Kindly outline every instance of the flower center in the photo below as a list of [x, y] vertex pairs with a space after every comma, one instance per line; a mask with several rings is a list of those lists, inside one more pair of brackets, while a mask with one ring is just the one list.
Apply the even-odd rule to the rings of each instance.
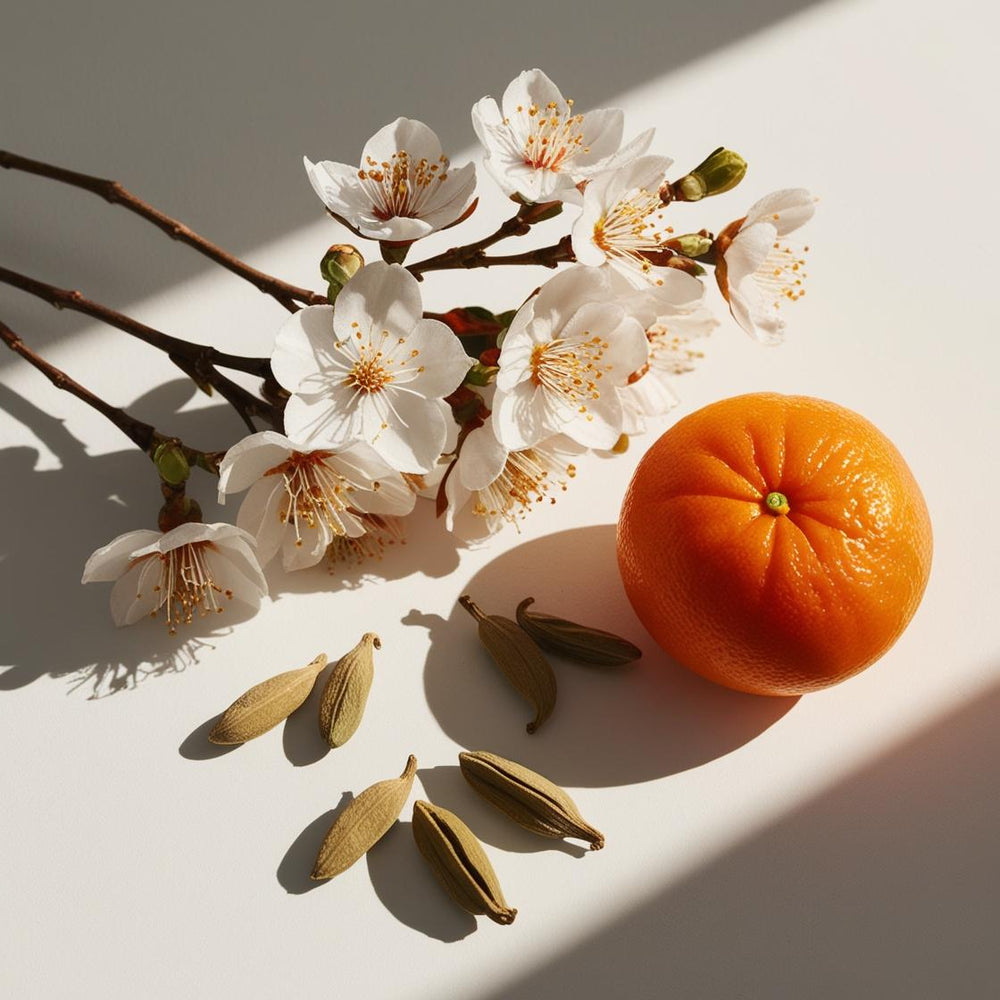
[[[264, 476], [279, 475], [283, 476], [286, 495], [277, 515], [282, 524], [291, 524], [296, 534], [296, 547], [303, 545], [302, 533], [304, 529], [316, 530], [321, 523], [335, 536], [344, 536], [347, 532], [344, 515], [350, 505], [350, 495], [357, 489], [356, 485], [330, 467], [327, 461], [334, 453], [327, 451], [317, 451], [307, 453], [293, 452], [285, 462], [266, 471]], [[374, 482], [371, 488], [378, 489], [378, 483]]]
[[447, 179], [450, 161], [442, 154], [434, 164], [423, 158], [415, 161], [406, 150], [397, 150], [389, 159], [380, 163], [370, 157], [366, 157], [365, 163], [358, 171], [358, 176], [372, 204], [375, 216], [384, 221], [395, 217], [414, 218], [420, 217], [432, 192]]
[[690, 348], [689, 341], [678, 333], [672, 333], [667, 324], [660, 322], [645, 331], [649, 345], [649, 365], [657, 370], [673, 375], [680, 375], [694, 370], [694, 362], [704, 358], [704, 353]]
[[358, 518], [365, 528], [364, 534], [356, 537], [345, 535], [339, 535], [332, 540], [327, 549], [327, 559], [329, 572], [334, 574], [337, 564], [344, 563], [358, 566], [371, 559], [380, 561], [387, 547], [406, 544], [401, 518], [371, 514], [359, 514]]
[[791, 244], [775, 241], [766, 257], [753, 276], [766, 299], [775, 310], [780, 309], [783, 300], [793, 302], [804, 296], [805, 292], [804, 283], [807, 275], [804, 269], [806, 263], [805, 254], [809, 249], [808, 245], [799, 249]]
[[532, 384], [549, 390], [557, 394], [569, 403], [579, 406], [579, 412], [586, 413], [586, 401], [599, 399], [601, 394], [599, 383], [605, 373], [613, 370], [613, 364], [602, 364], [603, 357], [609, 346], [608, 342], [598, 335], [591, 335], [588, 331], [584, 331], [580, 340], [554, 340], [549, 343], [534, 345], [529, 364]]
[[[522, 105], [517, 106], [517, 112], [521, 114], [523, 123], [527, 126], [522, 152], [525, 165], [558, 174], [579, 152], [589, 153], [591, 147], [584, 145], [583, 128], [584, 115], [572, 111], [573, 101], [567, 98], [564, 108], [560, 108], [557, 102], [549, 102], [543, 109], [534, 103], [526, 108]], [[509, 119], [505, 119], [503, 124], [509, 124]]]
[[357, 360], [350, 371], [346, 376], [343, 384], [367, 393], [377, 392], [393, 381], [393, 376], [384, 365], [381, 352], [376, 352], [373, 356], [367, 357], [363, 355]]
[[153, 590], [160, 595], [158, 605], [151, 613], [151, 617], [156, 617], [160, 608], [166, 605], [166, 619], [169, 632], [174, 635], [178, 624], [191, 624], [196, 613], [202, 617], [214, 613], [222, 613], [224, 609], [219, 602], [220, 597], [231, 599], [233, 594], [232, 590], [224, 589], [214, 580], [206, 558], [207, 551], [215, 550], [214, 543], [207, 541], [200, 541], [186, 544], [158, 555], [161, 565], [159, 581]]
[[[660, 228], [662, 203], [658, 193], [641, 188], [611, 206], [607, 213], [595, 222], [593, 232], [593, 242], [608, 258], [617, 259], [649, 276], [652, 268], [648, 255], [657, 255], [663, 251], [662, 244], [673, 230], [671, 226]], [[657, 279], [656, 284], [662, 284], [662, 280]]]
[[571, 463], [564, 463], [552, 452], [539, 448], [531, 448], [520, 451], [511, 452], [500, 475], [484, 489], [477, 491], [472, 509], [474, 514], [492, 519], [500, 518], [517, 526], [517, 521], [529, 513], [533, 505], [547, 499], [554, 504], [557, 497], [550, 495], [554, 490], [566, 491], [569, 479], [576, 477], [576, 467]]

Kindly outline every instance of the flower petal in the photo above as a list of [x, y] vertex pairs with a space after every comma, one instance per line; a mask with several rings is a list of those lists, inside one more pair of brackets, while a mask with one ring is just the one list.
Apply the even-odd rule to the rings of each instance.
[[759, 222], [767, 222], [773, 225], [778, 235], [782, 236], [798, 228], [811, 219], [815, 211], [815, 200], [808, 190], [801, 188], [779, 190], [767, 195], [755, 202], [748, 211], [743, 225], [742, 230]]
[[783, 340], [785, 321], [776, 310], [768, 310], [765, 299], [755, 281], [751, 276], [746, 278], [737, 286], [730, 286], [730, 312], [738, 324], [755, 339], [764, 344], [774, 346]]
[[543, 109], [550, 103], [554, 103], [561, 107], [566, 103], [562, 94], [554, 83], [542, 70], [536, 68], [522, 72], [506, 87], [502, 100], [503, 113], [506, 118], [512, 118], [517, 115], [519, 106], [527, 107], [534, 103]]
[[572, 416], [572, 412], [561, 414], [550, 405], [545, 391], [537, 391], [530, 382], [523, 382], [506, 392], [498, 390], [494, 400], [493, 421], [496, 435], [501, 444], [510, 451], [529, 447], [546, 437], [562, 429], [563, 424]]
[[276, 554], [287, 526], [286, 522], [280, 519], [287, 493], [283, 476], [275, 476], [259, 480], [252, 486], [241, 504], [237, 517], [237, 526], [255, 537], [257, 558], [260, 565], [266, 565]]
[[324, 393], [315, 393], [307, 395], [293, 395], [288, 399], [284, 414], [285, 429], [296, 440], [313, 449], [324, 448], [338, 448], [360, 439], [364, 435], [358, 404], [359, 399], [357, 390], [345, 385], [331, 382]]
[[156, 542], [161, 536], [161, 532], [148, 529], [139, 529], [118, 536], [106, 545], [96, 550], [88, 559], [83, 572], [82, 583], [115, 581], [128, 569], [135, 552]]
[[127, 572], [115, 583], [111, 593], [111, 613], [116, 626], [121, 627], [133, 624], [157, 608], [165, 596], [157, 587], [160, 581], [161, 565], [159, 557], [154, 555], [141, 560]]
[[368, 140], [363, 150], [361, 168], [366, 169], [369, 165], [369, 158], [382, 167], [390, 161], [397, 152], [404, 151], [415, 161], [426, 159], [432, 163], [437, 162], [442, 153], [441, 145], [437, 135], [430, 127], [418, 120], [400, 117], [380, 129]]
[[448, 504], [445, 515], [445, 521], [446, 527], [449, 532], [455, 531], [455, 522], [456, 514], [463, 509], [471, 498], [472, 494], [461, 482], [456, 474], [458, 470], [453, 470], [445, 481], [445, 494]]
[[508, 451], [497, 439], [493, 427], [492, 416], [483, 426], [472, 431], [465, 439], [459, 458], [459, 463], [451, 478], [458, 478], [469, 491], [481, 490], [490, 484], [501, 474], [507, 461]]
[[613, 447], [622, 433], [624, 418], [622, 403], [617, 391], [609, 387], [603, 391], [598, 399], [592, 400], [587, 403], [586, 413], [577, 413], [561, 427], [562, 433], [583, 446], [600, 450], [606, 450]]
[[386, 220], [380, 219], [370, 214], [370, 204], [365, 212], [357, 217], [355, 226], [362, 235], [373, 240], [397, 242], [411, 242], [429, 235], [436, 227], [424, 218], [395, 216]]
[[481, 144], [489, 150], [494, 143], [494, 134], [492, 130], [502, 126], [502, 115], [495, 99], [486, 95], [474, 104], [471, 112], [472, 122], [475, 133]]
[[240, 492], [248, 488], [270, 469], [283, 463], [296, 447], [290, 439], [271, 429], [247, 436], [229, 449], [219, 466], [218, 498], [220, 504], [224, 504], [226, 494]]
[[452, 392], [461, 384], [473, 361], [465, 352], [459, 340], [447, 325], [436, 320], [424, 319], [415, 324], [401, 349], [405, 356], [399, 364], [397, 382], [408, 390], [428, 398], [442, 398]]
[[303, 533], [301, 538], [297, 537], [294, 531], [287, 531], [283, 537], [282, 550], [282, 564], [285, 571], [294, 571], [309, 568], [318, 564], [322, 559], [327, 547], [332, 539], [332, 535], [323, 519], [319, 519], [314, 527]]
[[232, 592], [234, 599], [242, 601], [254, 608], [259, 607], [261, 598], [268, 593], [267, 584], [252, 548], [241, 539], [231, 539], [230, 543], [215, 550], [206, 550], [205, 561], [216, 584], [224, 589]]
[[287, 390], [294, 393], [302, 380], [329, 364], [334, 348], [334, 310], [332, 306], [308, 306], [299, 310], [287, 319], [277, 333], [271, 364], [275, 378]]
[[358, 180], [357, 169], [346, 164], [329, 161], [322, 161], [314, 164], [304, 156], [303, 163], [312, 187], [328, 209], [354, 224], [358, 211], [368, 204], [368, 200]]
[[384, 329], [394, 336], [407, 336], [417, 322], [422, 318], [423, 309], [418, 280], [401, 265], [375, 262], [364, 266], [343, 288], [337, 297], [334, 309], [333, 325], [339, 336], [345, 338], [354, 337], [359, 331], [363, 338], [381, 333]]
[[421, 212], [421, 218], [434, 230], [447, 226], [461, 217], [471, 202], [476, 186], [475, 164], [470, 163], [458, 168], [449, 170], [447, 180], [437, 185], [429, 197]]
[[374, 402], [362, 408], [366, 439], [393, 469], [401, 472], [422, 473], [431, 471], [442, 452], [447, 433], [445, 421], [440, 409], [435, 401], [397, 391], [391, 394], [391, 412], [387, 403]]
[[[642, 132], [627, 144], [589, 166], [575, 167], [574, 174], [582, 180], [601, 172], [619, 169], [646, 153], [651, 143], [656, 130], [651, 128]], [[672, 158], [666, 157], [668, 168], [673, 162]]]
[[739, 286], [746, 277], [754, 274], [765, 260], [773, 247], [776, 231], [770, 223], [761, 222], [741, 230], [725, 252], [726, 274], [730, 287]]

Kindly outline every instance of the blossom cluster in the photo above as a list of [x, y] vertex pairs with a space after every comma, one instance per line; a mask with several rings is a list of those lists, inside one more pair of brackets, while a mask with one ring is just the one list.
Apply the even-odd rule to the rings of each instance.
[[485, 248], [565, 210], [576, 213], [569, 232], [546, 263], [567, 263], [512, 313], [487, 322], [488, 342], [468, 353], [462, 325], [424, 311], [419, 266], [404, 265], [412, 245], [429, 234], [465, 222], [477, 208], [475, 165], [452, 166], [435, 133], [424, 123], [402, 117], [380, 129], [363, 148], [359, 165], [304, 160], [307, 177], [329, 214], [361, 239], [378, 241], [383, 260], [365, 264], [353, 248], [341, 248], [354, 263], [330, 283], [330, 304], [301, 307], [278, 330], [269, 366], [285, 401], [282, 430], [259, 430], [232, 446], [219, 464], [219, 500], [244, 493], [234, 526], [186, 522], [163, 532], [129, 532], [93, 554], [83, 580], [116, 580], [111, 609], [118, 625], [162, 611], [170, 627], [222, 608], [231, 597], [254, 606], [268, 590], [261, 568], [279, 556], [285, 571], [312, 567], [329, 557], [377, 553], [421, 496], [435, 497], [450, 529], [467, 540], [492, 534], [568, 488], [584, 451], [615, 452], [676, 402], [672, 383], [702, 356], [698, 345], [719, 323], [705, 303], [704, 268], [714, 267], [718, 288], [735, 322], [758, 340], [775, 344], [785, 328], [781, 307], [803, 295], [804, 252], [786, 238], [813, 215], [813, 198], [803, 189], [784, 189], [762, 198], [715, 236], [706, 231], [677, 235], [667, 221], [672, 200], [693, 201], [728, 190], [741, 180], [746, 165], [737, 155], [721, 149], [675, 183], [666, 179], [673, 161], [650, 153], [652, 129], [625, 142], [623, 113], [613, 109], [582, 112], [538, 69], [520, 73], [498, 101], [486, 96], [471, 109], [486, 172], [517, 206], [516, 224], [488, 239], [445, 254], [440, 266], [488, 266]]

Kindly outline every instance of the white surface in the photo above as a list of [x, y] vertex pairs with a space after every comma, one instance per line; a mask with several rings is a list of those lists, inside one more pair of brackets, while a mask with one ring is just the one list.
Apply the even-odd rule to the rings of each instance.
[[[412, 519], [409, 544], [376, 567], [384, 579], [344, 587], [322, 570], [288, 577], [271, 570], [272, 600], [229, 630], [176, 643], [153, 626], [114, 631], [107, 612], [107, 587], [77, 585], [85, 555], [117, 533], [148, 524], [156, 508], [156, 482], [110, 427], [13, 358], [0, 358], [0, 422], [5, 496], [1, 543], [0, 712], [3, 987], [8, 997], [290, 997], [318, 991], [369, 998], [622, 996], [982, 997], [997, 977], [988, 949], [998, 915], [997, 801], [1000, 553], [995, 533], [998, 319], [989, 239], [998, 224], [993, 117], [995, 34], [975, 6], [877, 2], [821, 5], [619, 96], [631, 133], [656, 124], [657, 148], [687, 165], [719, 141], [744, 152], [752, 167], [744, 186], [724, 199], [677, 209], [678, 224], [719, 228], [769, 188], [806, 184], [823, 198], [809, 232], [812, 278], [780, 350], [763, 350], [727, 322], [712, 340], [702, 368], [679, 384], [680, 414], [739, 391], [772, 390], [824, 396], [864, 413], [896, 442], [922, 484], [935, 527], [935, 563], [924, 603], [902, 640], [875, 668], [832, 690], [795, 701], [758, 699], [715, 688], [665, 662], [631, 615], [616, 579], [612, 524], [642, 443], [617, 460], [588, 459], [560, 503], [484, 550], [457, 551], [425, 507]], [[485, 842], [518, 920], [505, 929], [456, 911], [424, 871], [405, 822], [364, 860], [332, 883], [311, 888], [307, 876], [318, 843], [342, 797], [399, 772], [411, 751], [422, 767], [414, 793], [459, 811]], [[478, 649], [471, 621], [454, 603], [464, 591], [500, 611], [530, 591], [542, 605], [634, 635], [646, 652], [640, 668], [620, 678], [559, 664], [560, 705], [537, 737], [523, 734], [526, 711]], [[206, 760], [205, 724], [251, 683], [326, 650], [334, 659], [370, 628], [384, 639], [364, 726], [345, 748], [321, 755], [310, 710], [255, 743]], [[53, 361], [116, 401], [139, 400], [138, 411], [207, 448], [240, 432], [225, 411], [196, 412], [168, 364], [115, 332], [87, 326], [47, 350]], [[512, 829], [476, 801], [453, 767], [460, 748], [487, 748], [527, 762], [570, 788], [584, 814], [608, 835], [606, 850], [585, 856]], [[282, 311], [228, 276], [209, 272], [129, 308], [151, 324], [249, 352], [266, 352]], [[424, 284], [430, 307], [477, 302], [506, 309], [533, 287], [534, 276], [513, 272], [436, 275]], [[337, 228], [323, 220], [253, 253], [259, 266], [305, 284]], [[485, 177], [479, 217], [431, 244], [431, 250], [486, 231], [502, 206]], [[454, 82], [472, 101], [522, 68], [515, 52], [506, 77]], [[39, 307], [39, 327], [56, 322]]]

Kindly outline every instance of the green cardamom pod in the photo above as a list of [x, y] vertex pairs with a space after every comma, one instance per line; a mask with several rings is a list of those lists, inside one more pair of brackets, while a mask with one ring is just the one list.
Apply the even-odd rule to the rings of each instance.
[[384, 836], [398, 818], [409, 795], [417, 768], [417, 759], [411, 754], [400, 777], [378, 782], [362, 792], [348, 804], [329, 830], [320, 849], [311, 876], [315, 880], [329, 879], [348, 869]]
[[605, 841], [603, 834], [587, 823], [570, 797], [565, 791], [543, 776], [517, 763], [484, 751], [459, 753], [460, 770], [474, 790], [483, 798], [524, 828], [540, 835], [554, 838], [573, 837], [589, 842], [593, 851], [603, 848]]
[[319, 732], [332, 748], [342, 746], [354, 734], [361, 722], [374, 677], [373, 648], [382, 648], [379, 636], [369, 632], [364, 634], [358, 644], [340, 659], [331, 671], [323, 691], [319, 712]]
[[416, 845], [434, 874], [454, 901], [471, 914], [481, 914], [500, 924], [512, 924], [517, 911], [509, 907], [504, 898], [494, 870], [482, 846], [464, 822], [451, 812], [425, 801], [417, 801], [413, 806], [412, 828]]
[[517, 623], [536, 643], [545, 649], [573, 660], [591, 665], [617, 667], [633, 662], [641, 657], [642, 651], [628, 640], [607, 631], [589, 627], [561, 618], [526, 610], [534, 602], [534, 598], [529, 597], [520, 602], [516, 610]]
[[556, 678], [548, 661], [533, 640], [513, 621], [502, 616], [486, 615], [467, 595], [459, 598], [459, 603], [477, 620], [480, 640], [516, 691], [529, 702], [535, 711], [534, 719], [527, 724], [527, 733], [533, 733], [549, 717], [555, 705], [557, 692]]
[[230, 705], [213, 728], [208, 737], [210, 742], [221, 745], [240, 744], [265, 733], [280, 723], [305, 702], [313, 688], [316, 678], [328, 662], [325, 654], [321, 654], [304, 667], [277, 675], [251, 688]]

